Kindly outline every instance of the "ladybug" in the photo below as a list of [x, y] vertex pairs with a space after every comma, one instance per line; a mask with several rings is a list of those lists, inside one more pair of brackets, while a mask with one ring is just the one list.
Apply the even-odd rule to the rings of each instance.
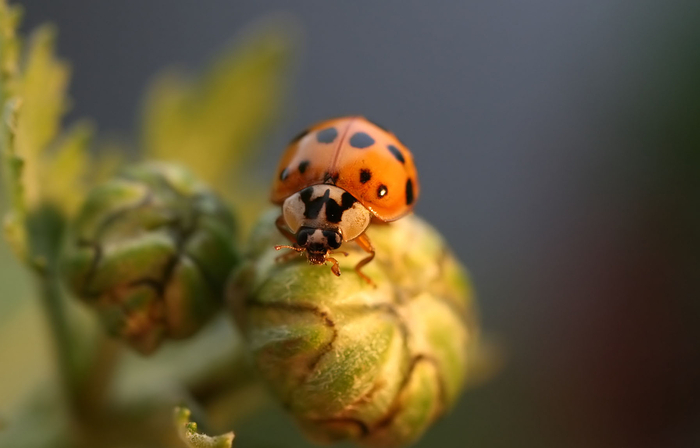
[[411, 213], [419, 194], [419, 184], [412, 154], [393, 133], [361, 116], [352, 116], [323, 121], [302, 132], [291, 141], [281, 158], [272, 187], [271, 199], [274, 204], [281, 205], [282, 211], [275, 224], [281, 233], [292, 242], [292, 246], [275, 246], [277, 250], [287, 248], [296, 251], [279, 258], [286, 259], [291, 255], [305, 252], [309, 263], [315, 265], [332, 262], [331, 270], [336, 276], [340, 275], [338, 261], [330, 256], [346, 242], [354, 241], [369, 254], [356, 265], [355, 270], [368, 284], [373, 282], [360, 270], [375, 257], [375, 251], [365, 231], [371, 222], [391, 222]]

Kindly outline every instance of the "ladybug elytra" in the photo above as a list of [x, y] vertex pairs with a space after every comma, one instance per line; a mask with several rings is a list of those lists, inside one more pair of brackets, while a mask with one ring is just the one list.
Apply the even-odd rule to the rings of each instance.
[[319, 265], [331, 261], [334, 275], [341, 275], [337, 260], [330, 256], [346, 242], [354, 241], [369, 254], [355, 266], [355, 271], [370, 284], [371, 280], [360, 269], [374, 258], [375, 252], [365, 231], [373, 219], [382, 222], [394, 221], [411, 212], [419, 194], [419, 184], [412, 154], [394, 134], [362, 117], [352, 116], [323, 121], [303, 132], [292, 140], [281, 159], [272, 188], [271, 202], [282, 206], [282, 213], [276, 223], [279, 230], [293, 245], [275, 247], [291, 249], [298, 253], [305, 252], [309, 263]]

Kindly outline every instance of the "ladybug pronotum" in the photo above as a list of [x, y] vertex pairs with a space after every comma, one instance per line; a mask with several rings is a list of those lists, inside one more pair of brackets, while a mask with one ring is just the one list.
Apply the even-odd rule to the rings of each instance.
[[[305, 252], [309, 263], [319, 265], [331, 262], [333, 274], [340, 276], [338, 260], [330, 256], [346, 242], [354, 241], [369, 254], [355, 266], [356, 272], [368, 282], [373, 283], [360, 269], [374, 258], [375, 251], [365, 231], [372, 221], [387, 222], [396, 220], [411, 212], [419, 195], [419, 184], [412, 154], [394, 134], [359, 115], [323, 121], [302, 132], [292, 140], [283, 155], [274, 179], [271, 198], [272, 202], [282, 207], [282, 213], [276, 222], [278, 230], [293, 243], [288, 246], [276, 246], [277, 251], [283, 248], [294, 250], [289, 255]], [[286, 254], [281, 259], [289, 258]]]

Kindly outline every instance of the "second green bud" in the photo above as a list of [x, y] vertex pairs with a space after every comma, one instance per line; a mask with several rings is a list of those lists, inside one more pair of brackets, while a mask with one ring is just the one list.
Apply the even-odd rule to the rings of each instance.
[[176, 165], [162, 164], [144, 164], [125, 170], [123, 174], [91, 191], [71, 228], [63, 259], [63, 272], [72, 291], [95, 309], [110, 333], [123, 339], [141, 353], [150, 354], [167, 338], [177, 339], [192, 336], [221, 306], [224, 283], [229, 272], [239, 261], [235, 219], [222, 200], [188, 171]]

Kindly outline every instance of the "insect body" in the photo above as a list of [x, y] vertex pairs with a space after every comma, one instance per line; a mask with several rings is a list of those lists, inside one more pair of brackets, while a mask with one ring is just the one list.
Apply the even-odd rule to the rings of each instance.
[[277, 250], [284, 248], [306, 253], [309, 264], [332, 263], [332, 271], [340, 276], [339, 264], [330, 255], [345, 242], [354, 241], [369, 254], [354, 268], [361, 277], [370, 282], [360, 269], [374, 258], [374, 249], [365, 231], [372, 221], [387, 222], [393, 221], [411, 212], [419, 194], [419, 186], [416, 169], [410, 151], [390, 132], [362, 117], [345, 117], [318, 123], [300, 134], [292, 141], [282, 157], [273, 185], [271, 198], [274, 203], [282, 206], [282, 213], [277, 222], [277, 228], [292, 242], [293, 246], [277, 246]]

